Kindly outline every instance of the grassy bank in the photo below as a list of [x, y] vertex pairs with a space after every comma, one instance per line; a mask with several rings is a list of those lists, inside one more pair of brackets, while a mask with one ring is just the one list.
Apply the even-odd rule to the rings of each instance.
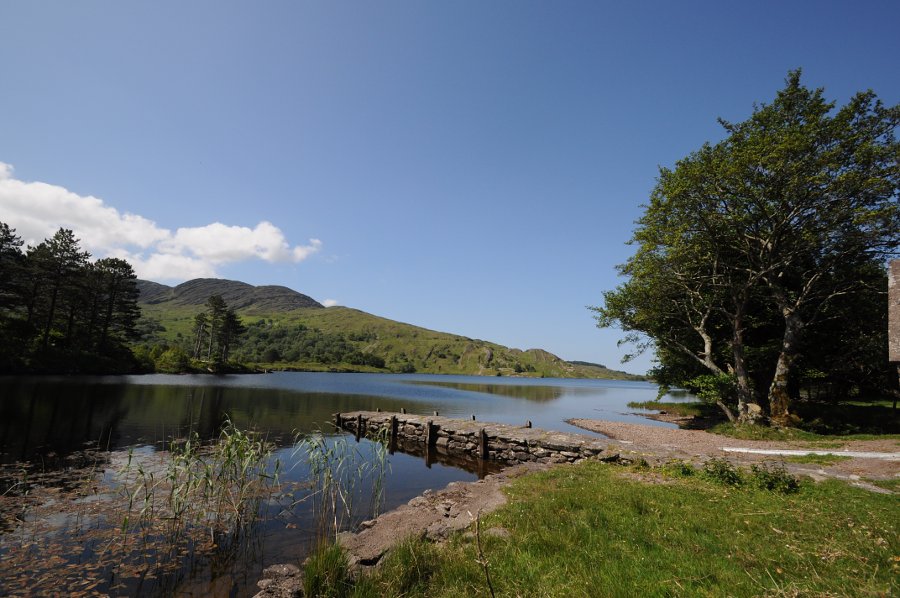
[[632, 401], [627, 404], [628, 408], [655, 410], [686, 417], [724, 417], [721, 411], [717, 406], [699, 402], [687, 402], [675, 403], [655, 401], [648, 401], [636, 402]]
[[800, 402], [795, 406], [795, 412], [800, 418], [796, 427], [772, 427], [760, 425], [743, 425], [727, 422], [723, 413], [717, 406], [697, 401], [693, 402], [672, 403], [655, 401], [627, 403], [630, 408], [655, 410], [696, 419], [686, 427], [702, 428], [716, 434], [744, 440], [803, 441], [816, 445], [824, 445], [851, 440], [872, 440], [887, 439], [900, 440], [900, 417], [888, 401], [830, 403]]
[[798, 489], [784, 484], [784, 472], [769, 470], [737, 475], [727, 467], [706, 475], [683, 465], [661, 469], [628, 468], [592, 462], [520, 478], [509, 488], [510, 503], [481, 521], [481, 534], [459, 534], [440, 547], [412, 540], [393, 553], [376, 574], [328, 595], [491, 596], [484, 563], [497, 596], [631, 596], [890, 595], [897, 592], [900, 569], [900, 511], [896, 495], [875, 494], [835, 481], [818, 484], [803, 482]]

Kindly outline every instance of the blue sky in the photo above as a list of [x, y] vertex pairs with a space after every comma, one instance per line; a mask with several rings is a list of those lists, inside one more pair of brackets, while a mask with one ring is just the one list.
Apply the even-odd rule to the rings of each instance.
[[[564, 357], [619, 366], [618, 331], [598, 331], [587, 308], [619, 282], [614, 268], [632, 252], [626, 243], [659, 170], [722, 134], [716, 119], [744, 120], [755, 102], [769, 102], [791, 68], [803, 67], [805, 84], [826, 87], [826, 96], [843, 104], [854, 92], [871, 87], [888, 105], [899, 102], [900, 3], [894, 2], [375, 2], [4, 2], [0, 5], [0, 218], [33, 242], [61, 227], [73, 228], [93, 254], [128, 256], [142, 276], [172, 284], [201, 275], [288, 286], [311, 296], [406, 322], [523, 348], [542, 347]], [[652, 365], [647, 355], [623, 367], [640, 373]]]

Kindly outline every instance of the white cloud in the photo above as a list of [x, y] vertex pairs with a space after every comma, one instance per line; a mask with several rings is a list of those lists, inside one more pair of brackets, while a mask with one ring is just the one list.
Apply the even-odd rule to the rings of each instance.
[[290, 247], [281, 230], [269, 222], [263, 220], [254, 229], [238, 226], [228, 226], [217, 222], [202, 227], [186, 228], [179, 228], [174, 235], [159, 244], [161, 250], [170, 253], [180, 254], [188, 252], [213, 264], [244, 260], [252, 257], [271, 262], [299, 262], [320, 249], [321, 241], [312, 238], [308, 246]]
[[133, 254], [123, 251], [112, 253], [111, 257], [118, 257], [124, 259], [132, 264], [139, 278], [155, 281], [168, 280], [187, 280], [195, 278], [214, 278], [218, 276], [213, 265], [200, 259], [188, 256], [175, 254], [153, 253], [146, 257], [140, 254]]
[[25, 182], [14, 178], [12, 165], [0, 162], [0, 220], [16, 230], [26, 243], [34, 245], [51, 236], [61, 227], [72, 229], [82, 246], [96, 257], [112, 256], [127, 259], [134, 267], [139, 277], [154, 280], [183, 280], [199, 277], [216, 277], [216, 267], [235, 262], [256, 259], [272, 262], [300, 262], [320, 250], [322, 242], [312, 238], [307, 245], [291, 246], [280, 229], [268, 221], [262, 221], [253, 228], [226, 225], [218, 222], [199, 227], [178, 228], [174, 233], [139, 215], [120, 212], [94, 196], [81, 196], [62, 187], [39, 182]]
[[321, 302], [324, 307], [333, 307], [339, 305], [338, 301], [334, 299], [325, 299], [325, 300]]

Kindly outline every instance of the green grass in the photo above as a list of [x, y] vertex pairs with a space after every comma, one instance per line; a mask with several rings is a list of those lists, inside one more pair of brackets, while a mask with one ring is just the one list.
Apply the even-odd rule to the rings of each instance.
[[346, 554], [335, 543], [319, 545], [306, 561], [304, 568], [303, 584], [304, 596], [324, 598], [339, 598], [350, 595], [353, 588], [353, 583]]
[[895, 493], [900, 493], [900, 478], [896, 477], [895, 478], [886, 480], [875, 480], [871, 482], [877, 486], [891, 491]]
[[[886, 595], [897, 592], [900, 514], [897, 496], [871, 493], [840, 482], [803, 483], [798, 491], [788, 494], [764, 490], [750, 483], [730, 487], [706, 479], [704, 475], [672, 476], [661, 470], [630, 470], [598, 463], [586, 463], [576, 467], [565, 467], [517, 479], [509, 489], [510, 503], [482, 521], [483, 530], [503, 527], [509, 534], [482, 533], [482, 545], [497, 596], [635, 596]], [[401, 576], [405, 561], [423, 563], [405, 596], [490, 596], [472, 534], [458, 534], [445, 546], [435, 547], [420, 541], [406, 545], [402, 554], [388, 559], [384, 572], [362, 583], [358, 595], [401, 595], [390, 591], [390, 578]], [[746, 479], [762, 478], [744, 473]]]
[[700, 402], [690, 402], [674, 403], [655, 401], [645, 401], [641, 402], [630, 402], [626, 405], [631, 408], [636, 408], [663, 411], [674, 414], [687, 417], [701, 417], [708, 416], [712, 413], [721, 414], [721, 411], [716, 407]]
[[786, 462], [805, 464], [830, 465], [851, 459], [851, 457], [842, 456], [830, 454], [821, 455], [817, 454], [807, 454], [809, 455], [795, 456], [787, 456], [783, 458]]
[[803, 441], [807, 446], [822, 448], [835, 448], [841, 445], [844, 441], [857, 440], [895, 440], [900, 441], [900, 434], [867, 434], [863, 433], [851, 434], [820, 434], [796, 428], [788, 428], [733, 424], [729, 422], [725, 422], [712, 427], [708, 431], [717, 434], [737, 439], [750, 440], [795, 441]]

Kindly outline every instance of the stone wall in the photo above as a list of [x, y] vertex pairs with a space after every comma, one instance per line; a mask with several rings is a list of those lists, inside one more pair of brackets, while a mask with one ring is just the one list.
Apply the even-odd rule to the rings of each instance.
[[450, 453], [500, 462], [509, 465], [528, 462], [553, 463], [573, 462], [602, 455], [606, 448], [606, 442], [580, 434], [546, 431], [527, 427], [453, 419], [444, 417], [376, 412], [354, 412], [343, 414], [335, 414], [335, 425], [361, 436], [375, 437], [382, 435], [387, 440], [391, 439], [411, 441], [445, 450]]

